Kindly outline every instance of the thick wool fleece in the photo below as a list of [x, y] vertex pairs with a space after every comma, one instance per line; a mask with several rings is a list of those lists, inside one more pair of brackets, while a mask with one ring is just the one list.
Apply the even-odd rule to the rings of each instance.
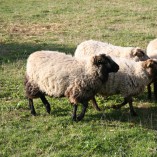
[[114, 60], [118, 65], [119, 63], [119, 71], [116, 73], [110, 73], [109, 76], [108, 80], [105, 85], [104, 84], [100, 93], [101, 95], [106, 96], [118, 94], [121, 94], [124, 98], [130, 96], [134, 96], [139, 94], [143, 91], [144, 91], [145, 86], [149, 84], [152, 80], [152, 78], [147, 70], [143, 65], [144, 62], [139, 62], [131, 61], [125, 58], [114, 58]]

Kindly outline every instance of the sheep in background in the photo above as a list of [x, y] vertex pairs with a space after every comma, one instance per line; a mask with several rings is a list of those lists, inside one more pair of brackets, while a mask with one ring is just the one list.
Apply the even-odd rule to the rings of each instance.
[[116, 109], [120, 108], [128, 103], [129, 103], [130, 111], [133, 116], [137, 115], [135, 111], [134, 110], [132, 103], [133, 100], [132, 99], [133, 96], [136, 96], [142, 93], [147, 85], [154, 80], [157, 79], [157, 62], [151, 59], [145, 61], [139, 62], [131, 61], [127, 59], [122, 58], [118, 58], [113, 60], [119, 65], [119, 71], [116, 73], [110, 73], [109, 76], [108, 80], [104, 86], [103, 84], [102, 90], [98, 93], [103, 96], [108, 96], [112, 95], [119, 94], [124, 97], [124, 101], [120, 104], [111, 106]]
[[141, 48], [137, 47], [127, 47], [115, 46], [109, 43], [107, 43], [99, 41], [91, 40], [87, 40], [78, 45], [76, 50], [75, 53], [75, 57], [80, 58], [84, 57], [89, 54], [89, 55], [94, 54], [106, 54], [111, 55], [117, 57], [123, 57], [135, 60], [136, 61], [143, 61], [149, 59], [149, 58], [146, 54]]
[[[120, 104], [111, 106], [114, 108], [119, 108], [123, 106], [128, 103], [129, 103], [130, 110], [132, 115], [137, 115], [135, 111], [134, 110], [132, 103], [132, 97], [137, 95], [144, 91], [145, 87], [146, 86], [155, 79], [156, 79], [157, 73], [157, 62], [154, 61], [149, 59], [145, 61], [134, 62], [136, 61], [128, 59], [127, 58], [117, 57], [116, 57], [112, 57], [112, 58], [119, 66], [119, 71], [116, 73], [110, 73], [107, 81], [103, 86], [101, 90], [98, 94], [99, 94], [106, 97], [107, 96], [113, 95], [120, 94], [124, 97], [124, 101]], [[82, 58], [81, 56], [82, 52], [80, 50], [79, 54], [77, 54], [76, 58], [78, 58], [78, 55], [80, 60], [84, 60], [86, 57], [90, 56], [90, 52], [89, 50], [87, 55], [84, 50]], [[93, 105], [97, 105], [94, 96], [92, 100], [93, 101]], [[92, 56], [94, 54], [98, 54], [95, 52], [91, 52]]]
[[[146, 49], [147, 53], [147, 54], [150, 58], [155, 59], [157, 60], [157, 39], [153, 39], [155, 40], [150, 41], [147, 47], [147, 51]], [[157, 99], [157, 82], [155, 82], [153, 83], [154, 89], [154, 95], [156, 101]], [[151, 83], [147, 86], [148, 90], [148, 99], [151, 99], [152, 95], [151, 88]]]
[[[118, 72], [119, 67], [110, 57], [103, 54], [89, 57], [89, 59], [85, 61], [79, 61], [75, 58], [70, 55], [66, 55], [66, 54], [53, 51], [39, 51], [31, 54], [28, 59], [27, 62], [25, 81], [25, 85], [26, 95], [28, 98], [30, 108], [33, 115], [37, 115], [36, 114], [33, 103], [33, 98], [40, 98], [45, 106], [48, 113], [50, 113], [51, 108], [49, 102], [46, 100], [45, 95], [56, 97], [63, 97], [65, 96], [69, 98], [70, 103], [74, 105], [73, 116], [73, 120], [80, 120], [84, 117], [86, 110], [88, 106], [88, 101], [99, 91], [103, 84], [107, 81], [108, 77], [108, 73], [113, 72]], [[77, 107], [78, 102], [82, 104], [82, 110], [80, 115], [76, 117]]]

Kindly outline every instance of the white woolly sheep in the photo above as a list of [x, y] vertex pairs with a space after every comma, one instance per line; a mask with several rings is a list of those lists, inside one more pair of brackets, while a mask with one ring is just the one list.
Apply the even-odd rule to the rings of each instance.
[[137, 47], [126, 47], [116, 46], [109, 43], [99, 41], [91, 40], [87, 40], [78, 45], [77, 48], [75, 52], [75, 57], [80, 58], [80, 57], [82, 58], [89, 54], [89, 55], [94, 54], [106, 54], [111, 55], [117, 57], [121, 57], [130, 58], [136, 61], [143, 61], [148, 59], [148, 57], [145, 52], [141, 48]]
[[[27, 62], [25, 81], [25, 85], [26, 95], [29, 101], [30, 110], [33, 115], [37, 115], [36, 114], [33, 103], [33, 98], [40, 98], [45, 106], [48, 113], [50, 113], [51, 108], [49, 102], [46, 100], [45, 95], [56, 97], [69, 97], [70, 103], [74, 105], [73, 120], [80, 120], [84, 117], [86, 110], [88, 106], [88, 101], [99, 91], [103, 84], [107, 81], [108, 77], [108, 73], [113, 72], [118, 72], [119, 67], [110, 57], [103, 54], [89, 57], [89, 59], [85, 61], [79, 61], [75, 58], [70, 55], [66, 55], [65, 53], [61, 53], [53, 51], [39, 51], [31, 54], [28, 59]], [[80, 115], [76, 117], [77, 107], [78, 102], [82, 104], [82, 110]]]
[[[124, 98], [124, 102], [120, 104], [111, 106], [114, 108], [119, 108], [123, 106], [128, 103], [129, 103], [130, 110], [132, 115], [136, 115], [136, 113], [134, 110], [132, 103], [132, 97], [137, 95], [143, 91], [146, 85], [147, 85], [154, 80], [157, 75], [157, 62], [154, 61], [149, 59], [145, 61], [134, 62], [136, 61], [128, 59], [127, 58], [117, 57], [116, 57], [112, 57], [112, 58], [119, 66], [119, 71], [116, 73], [110, 73], [107, 81], [103, 86], [99, 94], [103, 96], [108, 96], [112, 95], [121, 94]], [[93, 105], [97, 105], [97, 104], [94, 97], [93, 100]], [[85, 58], [78, 58], [83, 60]], [[89, 55], [89, 51], [87, 55], [88, 57]], [[79, 56], [81, 56], [81, 51], [80, 54]], [[85, 56], [86, 59], [85, 53], [84, 55], [82, 55]]]
[[[147, 44], [147, 49], [146, 52], [147, 50], [147, 55], [152, 59], [157, 60], [157, 39], [153, 39], [155, 40], [150, 41], [148, 45]], [[156, 101], [157, 99], [157, 82], [155, 82], [153, 83], [154, 89], [154, 95]], [[151, 83], [147, 86], [148, 90], [148, 99], [151, 99], [152, 95], [151, 88]]]

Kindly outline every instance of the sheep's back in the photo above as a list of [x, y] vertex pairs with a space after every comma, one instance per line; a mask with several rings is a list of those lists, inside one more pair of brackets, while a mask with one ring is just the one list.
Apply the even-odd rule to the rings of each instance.
[[129, 58], [133, 57], [131, 53], [131, 49], [132, 51], [133, 47], [126, 47], [116, 46], [109, 43], [99, 41], [91, 40], [87, 40], [89, 41], [85, 41], [81, 43], [81, 44], [77, 46], [77, 48], [75, 52], [75, 57], [78, 58], [85, 57], [90, 55], [99, 54], [104, 54], [104, 53], [108, 55], [112, 55], [116, 57], [124, 57]]

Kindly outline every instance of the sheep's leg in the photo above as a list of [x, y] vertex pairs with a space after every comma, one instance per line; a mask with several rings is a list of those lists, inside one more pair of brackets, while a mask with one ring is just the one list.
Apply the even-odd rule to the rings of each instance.
[[75, 121], [78, 120], [76, 118], [77, 106], [78, 105], [74, 104], [73, 111], [72, 119]]
[[151, 84], [150, 84], [148, 85], [147, 86], [148, 94], [148, 98], [150, 101], [152, 96], [151, 92], [152, 94], [151, 89]]
[[35, 116], [36, 114], [35, 109], [33, 103], [33, 99], [29, 98], [28, 98], [30, 110], [31, 110], [31, 114]]
[[110, 107], [116, 109], [120, 109], [120, 108], [128, 103], [128, 101], [125, 97], [124, 100], [121, 104], [113, 105]]
[[42, 101], [48, 113], [50, 114], [51, 108], [49, 103], [43, 94], [42, 96], [41, 94], [40, 98]]
[[91, 100], [94, 107], [97, 111], [101, 111], [101, 109], [99, 108], [95, 98], [94, 96]]
[[83, 119], [85, 115], [86, 109], [87, 111], [88, 103], [89, 102], [85, 102], [83, 103], [82, 104], [82, 111], [78, 117], [77, 115], [77, 120], [79, 121]]
[[157, 100], [157, 82], [154, 82], [154, 95], [156, 102]]
[[121, 104], [115, 105], [112, 106], [112, 108], [116, 109], [120, 109], [120, 108], [128, 103], [129, 103], [130, 112], [133, 116], [137, 116], [137, 114], [134, 109], [132, 103], [132, 97], [126, 97], [128, 98], [124, 98], [124, 100]]
[[137, 113], [136, 113], [132, 104], [132, 97], [130, 97], [129, 99], [128, 97], [129, 108], [130, 106], [130, 111], [131, 115], [136, 116], [137, 116]]

